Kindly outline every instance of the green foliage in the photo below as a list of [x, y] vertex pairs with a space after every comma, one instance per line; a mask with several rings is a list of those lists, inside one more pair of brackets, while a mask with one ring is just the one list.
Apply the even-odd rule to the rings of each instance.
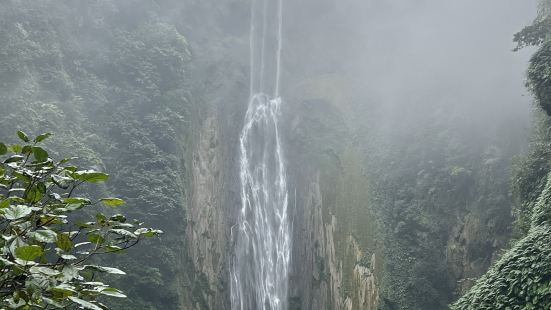
[[[81, 209], [91, 209], [98, 203], [74, 194], [87, 184], [107, 180], [107, 174], [92, 170], [81, 170], [67, 163], [71, 160], [54, 161], [45, 149], [36, 145], [51, 134], [38, 135], [33, 141], [20, 130], [17, 134], [24, 145], [10, 145], [7, 152], [0, 158], [0, 230], [2, 234], [0, 261], [0, 308], [5, 309], [37, 309], [78, 307], [84, 309], [109, 309], [98, 300], [101, 296], [126, 297], [122, 292], [95, 279], [98, 274], [109, 274], [122, 275], [126, 273], [116, 268], [87, 264], [94, 256], [121, 252], [135, 245], [145, 238], [157, 236], [162, 231], [143, 227], [139, 221], [129, 222], [120, 214], [109, 216], [97, 211], [94, 219], [90, 220], [86, 212], [80, 212]], [[118, 206], [124, 202], [119, 198], [105, 198], [99, 200], [108, 206]]]
[[[133, 207], [124, 212], [131, 218], [149, 218], [149, 224], [166, 231], [159, 242], [145, 240], [146, 247], [134, 247], [131, 256], [122, 255], [94, 258], [97, 263], [106, 262], [124, 267], [129, 276], [111, 280], [115, 286], [123, 289], [130, 298], [105, 300], [106, 304], [115, 309], [177, 309], [190, 300], [181, 286], [196, 284], [192, 279], [185, 283], [187, 273], [194, 273], [192, 266], [182, 266], [185, 259], [185, 205], [187, 200], [184, 176], [189, 163], [183, 161], [191, 153], [183, 145], [189, 131], [188, 112], [193, 103], [190, 73], [191, 48], [181, 32], [189, 27], [189, 21], [181, 16], [191, 11], [182, 11], [191, 1], [166, 1], [158, 3], [145, 0], [59, 1], [39, 0], [30, 2], [10, 0], [3, 2], [0, 17], [0, 108], [0, 140], [7, 140], [13, 133], [13, 128], [20, 128], [32, 136], [45, 132], [56, 132], [48, 141], [50, 147], [48, 157], [59, 157], [64, 153], [75, 154], [79, 165], [110, 172], [108, 188], [100, 181], [107, 176], [84, 174], [79, 176], [96, 182], [87, 187], [86, 194], [96, 202], [102, 197], [120, 197]], [[66, 200], [68, 209], [88, 212], [84, 201]], [[69, 179], [57, 175], [51, 180], [62, 188], [69, 186]], [[108, 200], [97, 205], [118, 204]], [[195, 76], [194, 80], [198, 85], [203, 77]], [[203, 20], [197, 20], [201, 30]], [[109, 207], [105, 212], [117, 212]]]
[[514, 36], [514, 40], [517, 44], [516, 51], [528, 46], [538, 46], [542, 44], [550, 34], [551, 26], [551, 18], [548, 16], [546, 16], [541, 19], [535, 21], [532, 25], [528, 26]]
[[528, 74], [528, 84], [543, 111], [538, 110], [536, 128], [529, 153], [515, 162], [515, 174], [512, 184], [515, 201], [515, 234], [516, 242], [467, 293], [451, 306], [452, 310], [509, 309], [551, 309], [551, 166], [551, 142], [549, 116], [551, 112], [551, 43], [548, 38], [551, 33], [551, 1], [540, 1], [539, 17], [531, 24], [514, 37], [520, 47], [532, 45], [542, 45], [531, 59]]
[[538, 15], [534, 22], [514, 36], [519, 48], [526, 46], [540, 46], [539, 50], [532, 56], [529, 67], [527, 84], [535, 95], [538, 103], [545, 113], [536, 112], [536, 122], [529, 153], [515, 162], [515, 177], [512, 183], [513, 191], [515, 198], [515, 213], [516, 217], [515, 234], [517, 238], [525, 236], [530, 228], [531, 224], [532, 213], [538, 198], [545, 187], [547, 175], [550, 171], [551, 153], [551, 143], [549, 115], [551, 111], [551, 76], [551, 44], [547, 40], [551, 32], [551, 0], [540, 0]]
[[463, 289], [457, 282], [489, 266], [496, 250], [506, 244], [511, 204], [508, 193], [509, 164], [513, 151], [502, 147], [479, 144], [467, 134], [456, 131], [445, 132], [442, 128], [449, 128], [453, 121], [453, 116], [445, 115], [437, 119], [427, 119], [423, 125], [409, 130], [411, 134], [403, 134], [403, 139], [388, 145], [371, 159], [373, 202], [377, 214], [380, 237], [384, 244], [382, 259], [383, 263], [380, 291], [380, 309], [444, 309], [454, 297], [454, 292]]
[[498, 261], [476, 284], [471, 290], [450, 308], [454, 310], [484, 310], [529, 309], [551, 309], [551, 284], [549, 280], [551, 276], [551, 229], [548, 225], [544, 227], [537, 227], [531, 230], [527, 237], [521, 240]]
[[530, 145], [529, 153], [524, 156], [516, 158], [513, 166], [514, 170], [512, 182], [512, 191], [514, 199], [514, 210], [515, 217], [514, 234], [514, 238], [521, 238], [525, 236], [530, 228], [533, 210], [538, 198], [545, 187], [547, 175], [551, 169], [550, 165], [551, 161], [551, 138], [549, 128], [549, 117], [544, 113], [538, 110], [537, 121]]
[[533, 23], [525, 28], [520, 32], [516, 34], [514, 39], [518, 45], [516, 51], [526, 46], [540, 46], [539, 50], [531, 58], [528, 72], [527, 85], [532, 91], [539, 104], [548, 115], [551, 115], [551, 42], [549, 42], [551, 35], [551, 2], [548, 0], [540, 0], [539, 14]]
[[551, 33], [551, 18], [550, 14], [551, 10], [551, 1], [547, 0], [539, 0], [539, 6], [538, 15], [532, 24], [527, 26], [519, 32], [514, 36], [514, 40], [517, 44], [515, 50], [519, 50], [525, 47], [530, 46], [538, 46], [542, 44], [548, 38]]
[[453, 310], [510, 309], [551, 309], [551, 181], [550, 177], [545, 188], [536, 204], [532, 219], [532, 226], [527, 235], [503, 256], [484, 276], [479, 279], [474, 287], [451, 307]]
[[536, 53], [535, 53], [530, 62], [530, 66], [528, 70], [528, 85], [534, 94], [541, 107], [546, 111], [548, 115], [551, 115], [551, 42], [546, 41]]

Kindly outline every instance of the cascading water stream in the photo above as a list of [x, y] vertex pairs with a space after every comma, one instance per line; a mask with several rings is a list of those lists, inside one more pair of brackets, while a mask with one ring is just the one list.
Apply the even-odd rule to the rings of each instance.
[[287, 310], [288, 273], [290, 257], [290, 226], [288, 216], [288, 196], [285, 166], [278, 124], [282, 101], [279, 93], [280, 67], [282, 44], [282, 0], [253, 0], [251, 12], [251, 30], [250, 39], [251, 65], [250, 98], [240, 139], [240, 171], [242, 204], [237, 223], [232, 229], [234, 252], [230, 270], [231, 282], [231, 308], [235, 310]]

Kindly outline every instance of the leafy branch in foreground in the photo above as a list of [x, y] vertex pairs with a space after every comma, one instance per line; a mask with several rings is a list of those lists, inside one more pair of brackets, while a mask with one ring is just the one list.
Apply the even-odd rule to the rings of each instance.
[[98, 300], [99, 296], [126, 297], [121, 291], [97, 280], [99, 274], [121, 275], [126, 273], [116, 268], [90, 264], [90, 259], [97, 255], [117, 253], [134, 246], [145, 238], [157, 236], [163, 231], [141, 227], [142, 223], [135, 221], [130, 222], [121, 214], [110, 216], [98, 212], [92, 221], [80, 221], [78, 217], [86, 217], [88, 212], [81, 210], [99, 204], [114, 207], [124, 204], [123, 200], [111, 197], [93, 201], [87, 198], [74, 196], [76, 191], [88, 183], [102, 182], [108, 179], [108, 174], [92, 170], [82, 170], [69, 164], [72, 159], [52, 160], [46, 150], [38, 145], [51, 134], [42, 134], [32, 140], [24, 133], [20, 131], [16, 134], [23, 143], [8, 145], [0, 143], [0, 263], [0, 309], [83, 309], [102, 310], [109, 309]]

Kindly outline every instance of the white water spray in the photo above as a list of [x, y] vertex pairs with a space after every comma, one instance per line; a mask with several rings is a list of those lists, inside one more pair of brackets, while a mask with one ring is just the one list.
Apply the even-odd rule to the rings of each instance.
[[251, 65], [250, 98], [240, 139], [240, 172], [242, 205], [237, 224], [232, 230], [234, 250], [230, 273], [231, 277], [231, 309], [236, 310], [287, 310], [288, 275], [290, 256], [290, 227], [288, 217], [288, 196], [285, 166], [278, 125], [282, 101], [280, 95], [280, 73], [282, 42], [282, 0], [253, 0], [251, 12], [251, 28], [250, 41]]

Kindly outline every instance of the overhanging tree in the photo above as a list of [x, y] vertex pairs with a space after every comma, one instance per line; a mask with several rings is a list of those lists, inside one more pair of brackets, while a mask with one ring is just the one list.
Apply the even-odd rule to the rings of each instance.
[[17, 134], [22, 143], [7, 145], [0, 142], [0, 273], [0, 309], [83, 309], [104, 310], [109, 308], [100, 302], [102, 296], [126, 298], [121, 291], [98, 280], [108, 274], [123, 275], [123, 271], [116, 268], [92, 264], [91, 260], [98, 255], [119, 253], [139, 243], [142, 239], [157, 236], [163, 232], [143, 227], [141, 222], [127, 220], [122, 214], [108, 215], [97, 211], [95, 217], [90, 215], [93, 207], [100, 204], [115, 208], [123, 204], [123, 200], [111, 197], [94, 200], [74, 195], [88, 184], [102, 182], [108, 179], [108, 174], [93, 170], [83, 170], [71, 164], [73, 157], [54, 161], [45, 149], [38, 145], [51, 134], [42, 134], [32, 140], [20, 130]]

